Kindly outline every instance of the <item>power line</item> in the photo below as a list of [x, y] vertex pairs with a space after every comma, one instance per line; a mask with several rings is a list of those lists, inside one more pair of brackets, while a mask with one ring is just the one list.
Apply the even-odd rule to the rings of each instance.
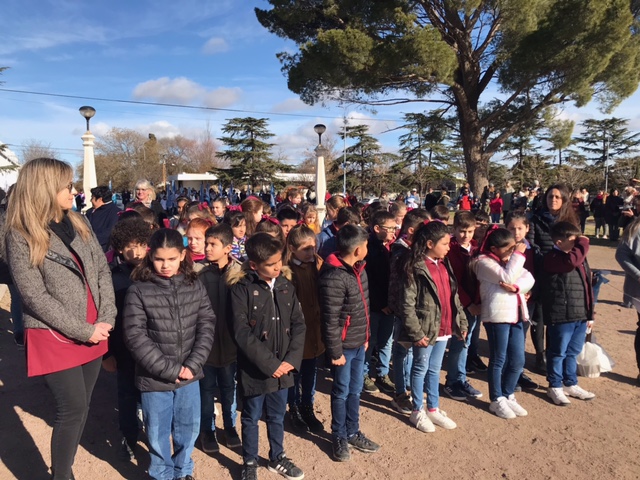
[[[283, 116], [303, 118], [317, 118], [329, 120], [334, 120], [341, 117], [337, 116], [329, 116], [289, 113], [283, 112], [272, 112], [258, 111], [201, 106], [173, 104], [171, 103], [153, 102], [105, 98], [52, 93], [0, 88], [0, 91], [22, 94], [73, 99], [90, 100], [111, 103], [117, 103], [148, 106], [166, 107], [182, 109], [196, 110], [215, 111], [231, 113], [238, 113], [262, 115], [273, 116]], [[397, 119], [368, 118], [367, 121], [393, 122], [397, 121]]]

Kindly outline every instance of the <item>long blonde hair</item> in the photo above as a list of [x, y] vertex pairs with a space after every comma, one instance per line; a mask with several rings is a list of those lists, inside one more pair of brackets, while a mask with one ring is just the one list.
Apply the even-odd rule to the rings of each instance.
[[[73, 169], [68, 163], [50, 158], [38, 158], [29, 161], [22, 166], [14, 189], [9, 199], [7, 211], [6, 232], [15, 231], [24, 237], [29, 247], [31, 265], [36, 266], [42, 265], [44, 258], [49, 247], [51, 231], [48, 224], [52, 221], [60, 221], [63, 217], [64, 213], [57, 200], [58, 193], [67, 186], [73, 177]], [[68, 216], [75, 230], [84, 241], [89, 241], [91, 237], [90, 228], [80, 214], [69, 211]]]

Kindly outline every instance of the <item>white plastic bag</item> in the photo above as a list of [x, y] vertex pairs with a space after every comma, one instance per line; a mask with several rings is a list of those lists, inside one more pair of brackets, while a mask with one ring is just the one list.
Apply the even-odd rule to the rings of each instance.
[[598, 359], [600, 367], [600, 372], [604, 373], [612, 371], [612, 370], [615, 365], [615, 361], [611, 357], [605, 350], [597, 341], [594, 334], [592, 332], [591, 338], [591, 342], [598, 347]]
[[576, 358], [577, 364], [577, 371], [578, 375], [590, 378], [595, 378], [600, 376], [600, 368], [599, 353], [602, 349], [597, 345], [588, 341], [586, 341], [581, 352]]

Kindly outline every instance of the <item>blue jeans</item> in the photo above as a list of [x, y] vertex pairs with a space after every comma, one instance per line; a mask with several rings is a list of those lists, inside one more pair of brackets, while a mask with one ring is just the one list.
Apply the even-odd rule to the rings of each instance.
[[126, 364], [122, 366], [118, 363], [117, 374], [117, 386], [118, 408], [119, 427], [122, 434], [127, 440], [130, 445], [137, 442], [139, 431], [137, 411], [140, 401], [140, 393], [135, 384], [135, 366]]
[[487, 335], [489, 351], [488, 382], [489, 386], [490, 400], [495, 401], [500, 397], [507, 397], [514, 393], [518, 381], [523, 371], [525, 358], [523, 321], [515, 324], [505, 323], [496, 323], [484, 322]]
[[448, 385], [452, 385], [459, 382], [463, 383], [467, 381], [466, 370], [466, 366], [469, 350], [473, 335], [478, 326], [478, 317], [470, 314], [465, 308], [465, 312], [468, 323], [468, 331], [466, 339], [462, 340], [454, 336], [451, 339], [449, 347], [446, 383]]
[[363, 385], [364, 359], [365, 355], [364, 346], [354, 349], [344, 349], [343, 354], [346, 360], [345, 366], [333, 366], [333, 381], [331, 395], [331, 406], [332, 418], [331, 427], [333, 436], [339, 438], [348, 438], [359, 431], [359, 408], [360, 396]]
[[201, 431], [215, 431], [214, 400], [215, 387], [219, 387], [222, 410], [223, 424], [225, 429], [235, 428], [236, 419], [236, 373], [237, 365], [235, 362], [225, 367], [215, 367], [207, 365], [203, 366], [204, 376], [200, 381], [201, 413]]
[[265, 409], [265, 422], [267, 426], [267, 435], [270, 447], [269, 454], [270, 461], [274, 461], [284, 453], [284, 417], [286, 409], [288, 389], [282, 389], [272, 393], [247, 397], [243, 397], [243, 409], [241, 415], [243, 460], [245, 464], [251, 460], [258, 461], [258, 451], [259, 429], [258, 423]]
[[[176, 478], [192, 475], [194, 465], [191, 455], [199, 432], [200, 420], [200, 403], [199, 382], [196, 381], [173, 391], [151, 392], [141, 392], [141, 399], [151, 461], [148, 474], [155, 480], [172, 480]], [[173, 441], [173, 456], [172, 452], [171, 437]]]
[[[407, 348], [401, 344], [396, 339], [393, 343], [392, 351], [394, 370], [394, 383], [396, 390], [396, 396], [405, 393], [410, 389], [410, 376], [413, 359], [413, 352], [412, 348]], [[394, 331], [396, 332], [396, 336], [401, 330], [401, 318], [395, 317]]]
[[551, 388], [561, 388], [563, 384], [568, 387], [578, 384], [576, 358], [581, 351], [585, 341], [586, 331], [586, 321], [577, 321], [572, 322], [547, 325], [547, 379]]
[[24, 333], [23, 316], [22, 300], [17, 288], [14, 284], [9, 284], [8, 287], [10, 294], [11, 301], [10, 306], [10, 313], [12, 318], [14, 339], [19, 340], [23, 340]]
[[317, 369], [317, 358], [313, 358], [311, 359], [303, 359], [298, 373], [294, 373], [294, 386], [291, 387], [288, 392], [288, 403], [290, 406], [309, 405], [313, 405], [314, 401], [316, 383]]
[[490, 214], [491, 218], [491, 223], [497, 224], [500, 223], [501, 214], [499, 213], [492, 213]]
[[[370, 377], [375, 378], [383, 377], [389, 373], [393, 335], [394, 319], [394, 315], [386, 315], [381, 312], [371, 312], [370, 319], [370, 330], [369, 347], [365, 353], [365, 366], [364, 370]], [[374, 369], [370, 362], [372, 354], [374, 350], [378, 350], [378, 361]]]
[[433, 345], [426, 347], [421, 347], [413, 346], [413, 364], [411, 370], [411, 387], [412, 407], [414, 411], [418, 411], [422, 409], [423, 405], [423, 391], [427, 392], [427, 409], [435, 409], [439, 407], [439, 390], [440, 372], [447, 344], [447, 341], [440, 341]]

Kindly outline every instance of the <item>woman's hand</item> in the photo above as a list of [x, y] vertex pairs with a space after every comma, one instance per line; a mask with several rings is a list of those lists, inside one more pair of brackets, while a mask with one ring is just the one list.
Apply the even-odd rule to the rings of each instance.
[[90, 338], [89, 338], [88, 342], [93, 344], [97, 344], [102, 341], [108, 340], [110, 330], [112, 330], [112, 326], [110, 324], [102, 322], [94, 324], [94, 332]]
[[105, 371], [112, 373], [116, 372], [117, 368], [117, 362], [115, 356], [111, 356], [102, 360], [102, 366]]

